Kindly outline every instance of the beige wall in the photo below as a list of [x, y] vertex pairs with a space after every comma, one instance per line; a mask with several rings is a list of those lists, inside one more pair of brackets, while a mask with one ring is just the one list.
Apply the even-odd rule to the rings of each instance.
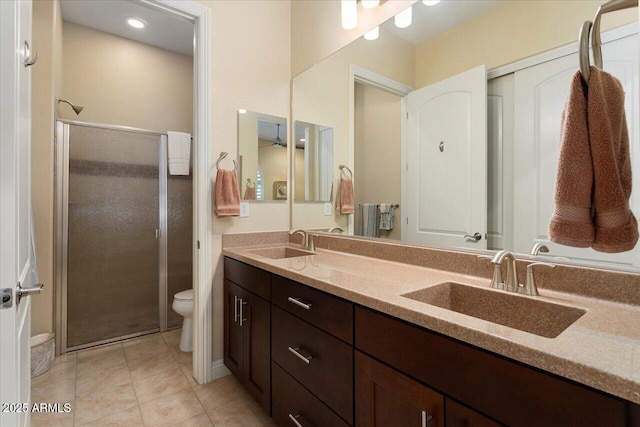
[[193, 123], [193, 57], [180, 54], [109, 34], [65, 21], [63, 32], [64, 55], [63, 60], [63, 90], [60, 97], [85, 108], [78, 117], [67, 104], [60, 104], [57, 111], [60, 117], [84, 121], [136, 127], [161, 132], [170, 130], [192, 133]]
[[[288, 118], [290, 105], [291, 55], [291, 34], [288, 26], [282, 24], [290, 21], [291, 5], [290, 0], [247, 0], [243, 1], [225, 0], [201, 1], [198, 2], [209, 7], [212, 13], [212, 64], [211, 86], [212, 108], [212, 133], [211, 138], [212, 166], [221, 150], [229, 152], [231, 159], [237, 158], [237, 110], [241, 108], [275, 116]], [[221, 237], [223, 233], [281, 230], [289, 230], [289, 203], [275, 202], [251, 203], [249, 218], [213, 218], [213, 265], [215, 270], [212, 290], [213, 312], [213, 359], [218, 360], [223, 358], [223, 279]]]
[[293, 0], [291, 4], [291, 76], [297, 75], [358, 38], [371, 29], [387, 20], [416, 2], [418, 0], [396, 0], [383, 2], [380, 6], [374, 9], [363, 9], [358, 1], [358, 26], [352, 30], [344, 30], [341, 25], [341, 11], [340, 0], [325, 1]]
[[[355, 151], [354, 168], [358, 174], [358, 178], [355, 182], [354, 191], [356, 205], [363, 203], [388, 203], [401, 204], [401, 97], [369, 85], [356, 84], [355, 93]], [[392, 231], [379, 230], [379, 237], [401, 240], [401, 221], [400, 210], [396, 210], [394, 221], [394, 227]]]
[[[523, 0], [519, 1], [508, 1], [484, 14], [444, 33], [418, 46], [416, 50], [416, 89], [485, 63], [488, 70], [568, 43], [577, 42], [578, 30], [584, 21], [592, 20], [599, 6], [604, 0], [591, 1], [573, 0], [545, 1], [535, 0]], [[602, 31], [637, 20], [637, 12], [633, 9], [605, 14], [602, 20]]]
[[[294, 120], [320, 124], [334, 128], [334, 189], [338, 184], [338, 164], [350, 165], [354, 161], [350, 157], [349, 148], [350, 132], [349, 113], [350, 109], [349, 90], [349, 72], [350, 64], [354, 64], [409, 86], [413, 86], [415, 69], [414, 62], [415, 49], [413, 45], [390, 33], [381, 30], [379, 39], [373, 42], [360, 38], [335, 54], [293, 79], [292, 111]], [[333, 214], [325, 217], [322, 203], [294, 203], [292, 215], [292, 226], [298, 228], [321, 228], [338, 226], [347, 231], [348, 221], [347, 216]], [[354, 171], [354, 181], [359, 179], [357, 171]]]
[[60, 38], [62, 25], [59, 1], [38, 1], [33, 3], [33, 49], [39, 53], [38, 64], [32, 68], [32, 141], [31, 150], [32, 162], [31, 169], [33, 213], [37, 263], [40, 283], [45, 285], [42, 293], [37, 297], [32, 299], [32, 335], [53, 331], [54, 327], [54, 280], [53, 237], [54, 233], [53, 214], [54, 201], [53, 172], [54, 134], [54, 100], [59, 92], [61, 74], [60, 69], [59, 54], [61, 50]]

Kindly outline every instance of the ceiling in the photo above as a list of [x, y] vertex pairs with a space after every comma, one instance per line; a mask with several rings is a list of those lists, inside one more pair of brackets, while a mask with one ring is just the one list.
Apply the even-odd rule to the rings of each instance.
[[416, 45], [424, 42], [430, 38], [434, 37], [462, 23], [472, 19], [482, 14], [504, 2], [506, 0], [472, 0], [468, 1], [456, 0], [443, 0], [435, 6], [425, 6], [419, 1], [413, 7], [412, 25], [403, 29], [397, 28], [394, 23], [394, 18], [390, 19], [380, 26], [381, 28], [394, 34]]
[[287, 145], [287, 130], [286, 119], [277, 118], [272, 116], [259, 115], [258, 120], [258, 139], [261, 140], [272, 141], [276, 138], [277, 132], [277, 128], [276, 123], [281, 123], [279, 135], [284, 145]]
[[[61, 0], [62, 17], [64, 21], [71, 22], [101, 31], [186, 55], [193, 56], [193, 24], [187, 19], [149, 7], [140, 2], [136, 2], [125, 0]], [[126, 17], [135, 17], [143, 20], [148, 25], [143, 29], [134, 29], [126, 23]]]

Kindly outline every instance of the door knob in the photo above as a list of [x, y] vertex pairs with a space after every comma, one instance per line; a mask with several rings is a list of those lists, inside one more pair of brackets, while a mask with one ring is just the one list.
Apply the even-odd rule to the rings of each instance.
[[38, 284], [34, 286], [30, 287], [23, 288], [19, 282], [17, 286], [16, 299], [16, 304], [19, 304], [22, 297], [24, 297], [32, 295], [40, 294], [44, 286], [43, 284]]
[[467, 234], [463, 237], [466, 239], [478, 241], [481, 240], [482, 236], [481, 235], [479, 232], [477, 232], [472, 235]]

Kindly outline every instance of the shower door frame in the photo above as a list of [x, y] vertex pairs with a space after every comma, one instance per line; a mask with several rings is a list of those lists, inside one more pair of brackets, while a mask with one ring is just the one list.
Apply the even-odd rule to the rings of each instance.
[[[59, 288], [60, 301], [59, 302], [60, 312], [58, 316], [56, 340], [61, 354], [68, 352], [124, 340], [156, 332], [163, 332], [167, 330], [168, 291], [167, 256], [167, 199], [168, 181], [167, 136], [163, 133], [131, 127], [105, 124], [92, 123], [65, 119], [56, 119], [55, 146], [56, 175], [55, 179], [56, 197], [56, 237], [55, 241], [56, 263], [56, 281]], [[158, 223], [159, 235], [158, 271], [159, 311], [158, 328], [128, 334], [71, 347], [67, 347], [68, 308], [67, 304], [68, 298], [68, 239], [69, 166], [70, 130], [71, 125], [155, 136], [159, 137], [159, 157], [158, 161], [159, 171], [158, 179], [159, 183], [159, 219]]]

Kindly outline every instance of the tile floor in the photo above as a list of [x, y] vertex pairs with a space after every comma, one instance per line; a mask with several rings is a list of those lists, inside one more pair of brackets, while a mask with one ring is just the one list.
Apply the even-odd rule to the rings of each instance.
[[54, 360], [50, 371], [32, 380], [32, 402], [45, 403], [71, 403], [72, 409], [71, 413], [32, 413], [32, 426], [72, 427], [77, 426], [119, 426], [134, 427], [139, 426], [232, 427], [276, 426], [231, 374], [205, 385], [198, 385], [191, 376], [191, 353], [184, 353], [179, 350], [180, 330], [173, 330], [99, 348], [80, 351], [58, 357]]

